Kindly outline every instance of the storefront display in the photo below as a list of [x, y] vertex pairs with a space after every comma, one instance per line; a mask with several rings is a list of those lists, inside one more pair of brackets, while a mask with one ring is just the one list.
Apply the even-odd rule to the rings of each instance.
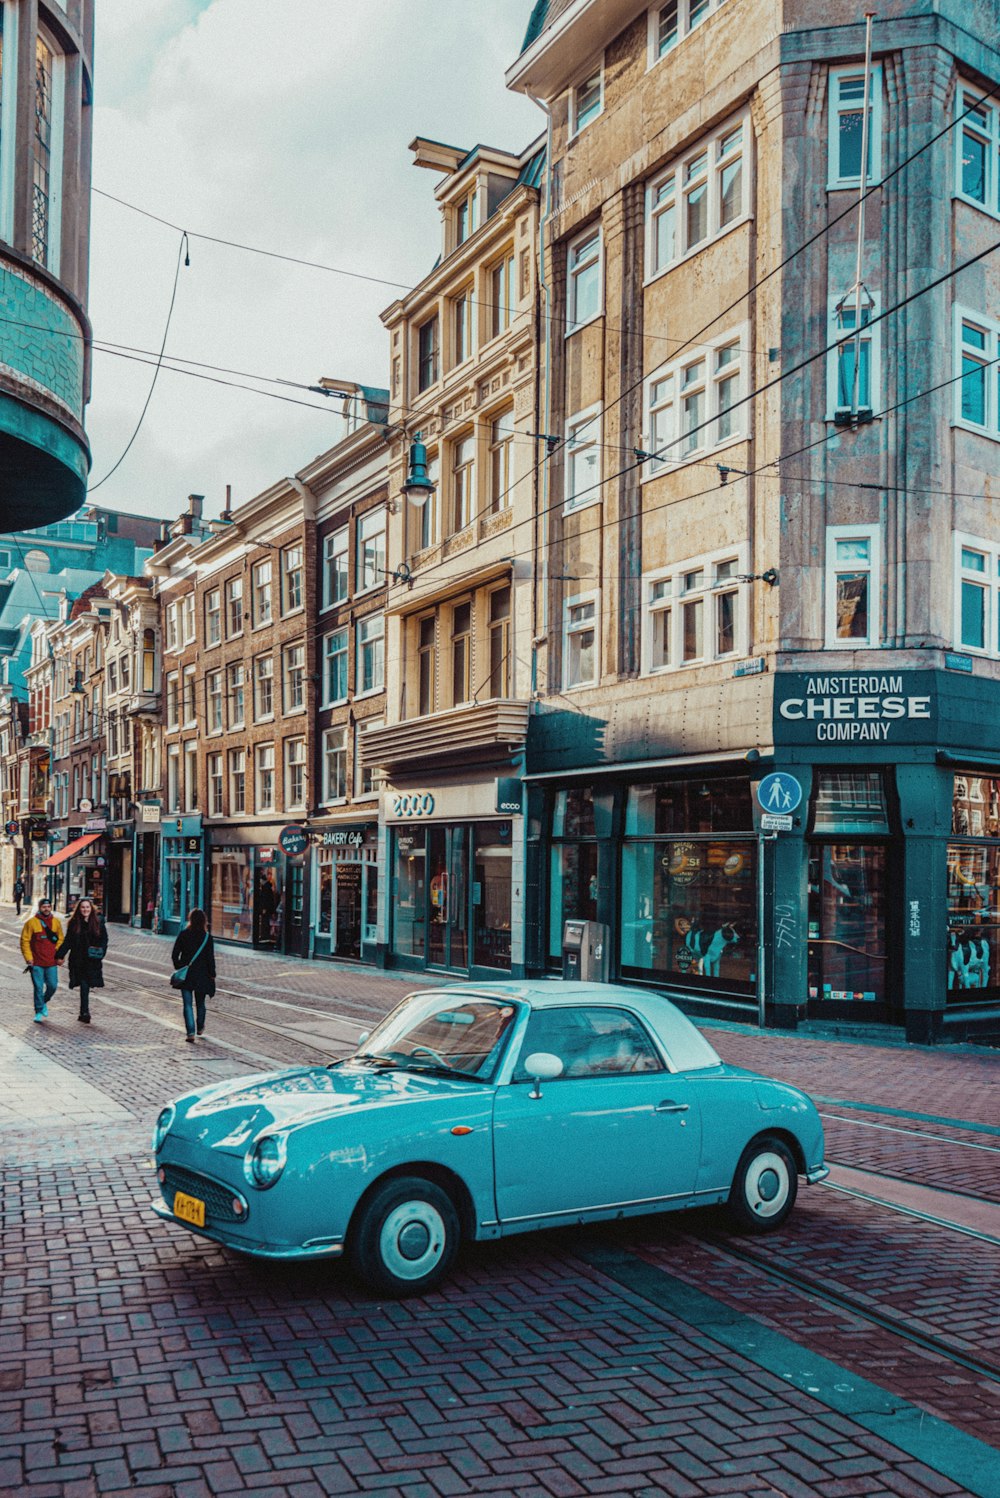
[[313, 940], [315, 955], [361, 960], [366, 946], [373, 947], [377, 939], [378, 870], [377, 865], [377, 829], [373, 824], [370, 829], [362, 827], [349, 831], [329, 830], [315, 834], [315, 926]]
[[883, 773], [869, 770], [830, 770], [817, 773], [812, 806], [812, 838], [808, 850], [808, 991], [811, 1011], [829, 1013], [831, 1006], [870, 1006], [884, 1019], [889, 1001], [887, 933], [887, 904], [890, 826]]
[[947, 847], [947, 986], [949, 1004], [995, 1003], [1000, 995], [1000, 777], [962, 775], [954, 777], [952, 820], [952, 838]]
[[418, 829], [396, 831], [393, 838], [392, 951], [396, 959], [466, 972], [478, 969], [509, 971], [511, 966], [512, 886], [512, 823], [507, 820], [474, 824], [438, 824]]
[[210, 925], [213, 932], [224, 939], [246, 943], [253, 940], [253, 890], [252, 873], [253, 851], [251, 847], [232, 846], [228, 847], [212, 847], [210, 854]]

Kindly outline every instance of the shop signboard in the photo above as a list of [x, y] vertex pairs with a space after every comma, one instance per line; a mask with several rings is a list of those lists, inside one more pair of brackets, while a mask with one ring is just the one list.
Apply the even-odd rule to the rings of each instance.
[[305, 828], [299, 824], [287, 824], [279, 834], [279, 845], [285, 854], [292, 857], [299, 857], [305, 854], [309, 846], [310, 840], [309, 834]]
[[345, 826], [314, 831], [312, 837], [317, 846], [337, 848], [358, 848], [364, 846], [367, 830], [365, 826]]
[[496, 783], [496, 812], [508, 815], [522, 813], [523, 781], [517, 777], [500, 777]]
[[937, 702], [934, 671], [874, 672], [854, 672], [778, 673], [775, 678], [774, 736], [776, 745], [868, 745], [934, 742], [937, 734]]
[[141, 812], [141, 822], [150, 824], [159, 824], [161, 820], [161, 811], [159, 803], [142, 803], [140, 810]]
[[16, 821], [10, 821], [5, 826], [5, 832], [8, 837], [14, 837], [20, 832], [20, 824]]

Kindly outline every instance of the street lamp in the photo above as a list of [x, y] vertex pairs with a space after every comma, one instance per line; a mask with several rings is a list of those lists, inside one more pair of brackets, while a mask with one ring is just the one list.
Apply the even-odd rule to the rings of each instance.
[[409, 470], [405, 481], [401, 486], [401, 492], [415, 508], [422, 509], [434, 492], [436, 487], [428, 473], [427, 454], [426, 447], [421, 439], [421, 432], [416, 432], [409, 450]]

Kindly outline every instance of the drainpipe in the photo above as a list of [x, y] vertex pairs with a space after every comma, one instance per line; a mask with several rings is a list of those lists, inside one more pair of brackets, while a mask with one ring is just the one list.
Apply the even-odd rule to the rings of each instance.
[[[537, 688], [537, 639], [548, 636], [549, 472], [547, 443], [540, 470], [539, 502], [536, 517], [534, 584], [532, 647], [532, 696]], [[539, 226], [538, 270], [540, 291], [544, 299], [544, 316], [545, 324], [541, 406], [539, 431], [549, 433], [551, 341], [552, 334], [551, 293], [545, 274], [546, 229], [551, 216], [552, 200], [552, 111], [540, 98], [527, 94], [546, 116], [545, 202]]]

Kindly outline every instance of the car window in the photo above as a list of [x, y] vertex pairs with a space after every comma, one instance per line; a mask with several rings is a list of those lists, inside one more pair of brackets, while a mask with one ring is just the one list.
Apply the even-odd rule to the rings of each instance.
[[533, 1011], [529, 1019], [513, 1080], [528, 1080], [524, 1060], [533, 1053], [544, 1052], [558, 1056], [564, 1063], [563, 1079], [633, 1074], [663, 1070], [663, 1065], [648, 1035], [636, 1018], [623, 1010], [594, 1006], [546, 1008]]
[[356, 1053], [358, 1057], [375, 1056], [424, 1068], [435, 1063], [484, 1080], [493, 1074], [511, 1031], [518, 1005], [466, 997], [449, 1002], [446, 994], [411, 996], [378, 1027]]

